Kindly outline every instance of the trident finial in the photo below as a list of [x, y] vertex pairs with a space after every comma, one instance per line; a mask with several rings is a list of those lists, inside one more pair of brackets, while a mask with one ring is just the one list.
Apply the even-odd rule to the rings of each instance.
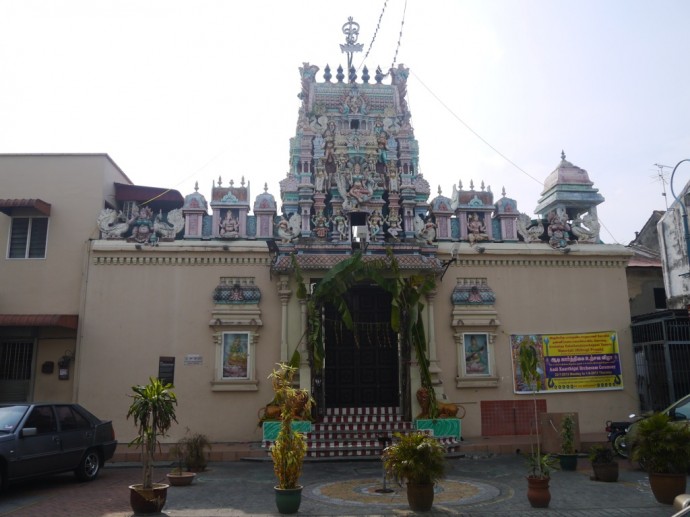
[[358, 23], [353, 21], [353, 17], [349, 17], [347, 22], [342, 26], [342, 31], [346, 36], [346, 44], [340, 44], [341, 51], [347, 54], [348, 58], [348, 70], [350, 70], [352, 66], [352, 58], [354, 52], [361, 52], [363, 49], [363, 44], [356, 44], [360, 26]]

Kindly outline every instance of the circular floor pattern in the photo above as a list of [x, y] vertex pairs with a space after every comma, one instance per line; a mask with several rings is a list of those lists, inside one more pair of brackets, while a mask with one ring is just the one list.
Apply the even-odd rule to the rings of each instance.
[[[352, 479], [320, 484], [303, 495], [327, 502], [354, 506], [361, 505], [407, 505], [406, 488], [394, 483], [388, 483], [386, 488], [394, 490], [389, 493], [376, 492], [383, 487], [382, 479], [365, 478], [363, 479]], [[474, 480], [461, 480], [445, 479], [436, 484], [435, 490], [434, 504], [466, 505], [484, 502], [498, 498], [502, 491], [495, 486]]]

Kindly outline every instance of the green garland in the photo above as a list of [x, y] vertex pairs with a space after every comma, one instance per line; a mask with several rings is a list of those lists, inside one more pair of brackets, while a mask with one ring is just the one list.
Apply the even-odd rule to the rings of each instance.
[[391, 328], [401, 336], [403, 350], [413, 349], [419, 366], [421, 385], [428, 390], [430, 396], [429, 417], [435, 419], [438, 415], [437, 403], [429, 369], [430, 363], [426, 355], [426, 340], [423, 320], [424, 298], [435, 289], [436, 285], [434, 274], [416, 274], [405, 276], [401, 273], [398, 262], [391, 250], [387, 249], [386, 258], [364, 261], [362, 251], [356, 251], [353, 255], [337, 264], [317, 284], [312, 293], [308, 295], [301, 270], [294, 255], [292, 255], [292, 263], [298, 284], [297, 297], [307, 302], [307, 327], [306, 334], [307, 346], [315, 371], [319, 372], [323, 369], [324, 361], [322, 311], [325, 303], [330, 302], [335, 304], [344, 324], [349, 330], [353, 330], [353, 318], [343, 296], [351, 287], [364, 280], [372, 281], [390, 294], [392, 299], [391, 320]]

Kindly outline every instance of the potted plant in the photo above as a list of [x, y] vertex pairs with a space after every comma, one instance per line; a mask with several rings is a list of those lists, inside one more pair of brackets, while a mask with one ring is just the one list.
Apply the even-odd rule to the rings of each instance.
[[517, 356], [519, 366], [524, 382], [531, 387], [534, 398], [534, 418], [536, 433], [536, 444], [531, 444], [531, 450], [527, 459], [529, 468], [527, 478], [528, 486], [527, 497], [532, 507], [543, 508], [548, 507], [551, 497], [549, 486], [551, 472], [555, 467], [555, 460], [550, 454], [542, 454], [541, 449], [538, 424], [538, 413], [536, 397], [541, 385], [541, 375], [539, 367], [539, 359], [535, 343], [531, 340], [525, 340], [520, 343]]
[[179, 443], [182, 449], [184, 462], [186, 469], [191, 472], [201, 472], [205, 470], [207, 466], [207, 457], [204, 451], [212, 449], [211, 442], [205, 434], [201, 433], [194, 433], [181, 439]]
[[690, 464], [690, 430], [682, 423], [673, 422], [668, 414], [660, 412], [652, 415], [642, 420], [637, 424], [635, 433], [632, 437], [632, 458], [644, 466], [648, 473], [651, 489], [657, 501], [664, 504], [673, 504], [674, 497], [685, 492], [688, 468]]
[[611, 482], [615, 482], [618, 480], [619, 472], [618, 464], [615, 460], [615, 454], [610, 447], [596, 444], [590, 448], [588, 456], [591, 463], [594, 474], [591, 479], [596, 481]]
[[575, 441], [575, 420], [572, 414], [565, 414], [561, 421], [560, 437], [561, 439], [561, 451], [559, 455], [560, 469], [568, 471], [575, 471], [577, 468], [577, 456], [574, 445]]
[[190, 485], [193, 481], [197, 473], [185, 471], [184, 467], [185, 448], [181, 441], [179, 441], [174, 445], [172, 446], [169, 452], [175, 458], [175, 468], [170, 473], [166, 474], [168, 481], [171, 486], [183, 486]]
[[270, 375], [275, 395], [275, 400], [281, 410], [281, 423], [279, 433], [270, 448], [270, 453], [274, 466], [274, 472], [279, 483], [274, 487], [278, 511], [282, 514], [295, 513], [300, 509], [302, 486], [298, 484], [302, 471], [303, 464], [307, 449], [306, 441], [303, 435], [293, 429], [292, 424], [295, 412], [304, 407], [309, 411], [312, 400], [310, 393], [304, 389], [294, 388], [292, 384], [297, 368], [281, 362]]
[[130, 446], [135, 445], [141, 448], [142, 456], [142, 483], [130, 485], [130, 503], [135, 513], [157, 513], [161, 511], [166, 502], [168, 484], [158, 483], [153, 483], [153, 463], [156, 449], [160, 448], [159, 437], [166, 435], [173, 422], [177, 423], [176, 416], [176, 409], [177, 401], [172, 384], [162, 383], [159, 379], [151, 377], [147, 385], [140, 385], [131, 387], [134, 394], [130, 395], [132, 401], [127, 414], [127, 419], [132, 417], [137, 428], [137, 436], [130, 442]]
[[404, 481], [407, 483], [407, 498], [411, 509], [415, 511], [429, 511], [433, 504], [435, 483], [444, 477], [446, 468], [444, 447], [435, 439], [426, 433], [417, 431], [408, 434], [394, 433], [395, 440], [393, 444], [384, 449], [382, 456], [385, 471], [400, 483]]

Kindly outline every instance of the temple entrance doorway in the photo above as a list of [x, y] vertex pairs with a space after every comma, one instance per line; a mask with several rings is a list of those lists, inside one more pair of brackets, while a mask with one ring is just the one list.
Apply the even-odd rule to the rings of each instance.
[[345, 326], [336, 307], [328, 303], [325, 308], [325, 357], [324, 380], [325, 402], [326, 407], [400, 407], [399, 370], [399, 354], [397, 334], [390, 327], [391, 309], [391, 295], [377, 286], [353, 286], [344, 297], [349, 306], [353, 321], [352, 332]]

